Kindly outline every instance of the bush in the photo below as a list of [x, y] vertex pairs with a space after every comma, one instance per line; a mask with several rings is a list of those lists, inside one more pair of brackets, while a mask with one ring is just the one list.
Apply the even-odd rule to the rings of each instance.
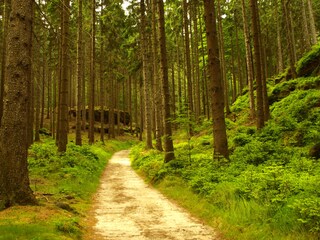
[[310, 231], [319, 233], [320, 231], [320, 201], [319, 196], [310, 196], [312, 197], [308, 197], [301, 199], [295, 199], [294, 203], [289, 206], [296, 212], [298, 216], [297, 220], [301, 223]]

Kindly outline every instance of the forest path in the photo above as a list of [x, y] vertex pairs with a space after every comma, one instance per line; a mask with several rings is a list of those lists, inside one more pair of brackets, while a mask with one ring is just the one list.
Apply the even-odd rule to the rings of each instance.
[[184, 210], [174, 204], [156, 190], [149, 186], [131, 169], [128, 150], [115, 153], [108, 164], [101, 180], [101, 185], [96, 195], [91, 217], [92, 225], [91, 230], [85, 235], [83, 239], [100, 240], [98, 239], [119, 240], [137, 239], [142, 240], [148, 239], [159, 240], [169, 239], [172, 240], [210, 240], [218, 239], [212, 229], [204, 225], [192, 217]]

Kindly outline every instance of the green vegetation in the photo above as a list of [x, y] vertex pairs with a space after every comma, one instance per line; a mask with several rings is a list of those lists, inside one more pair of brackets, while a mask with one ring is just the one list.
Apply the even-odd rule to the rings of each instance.
[[224, 160], [214, 161], [212, 157], [212, 133], [209, 121], [205, 121], [202, 126], [197, 128], [197, 134], [190, 139], [181, 131], [174, 136], [175, 144], [176, 159], [167, 164], [163, 163], [162, 153], [153, 150], [145, 152], [143, 143], [132, 149], [133, 167], [150, 182], [170, 197], [176, 200], [182, 205], [186, 207], [194, 214], [219, 230], [226, 239], [319, 239], [320, 229], [320, 176], [319, 149], [315, 149], [316, 154], [311, 150], [320, 143], [320, 93], [318, 89], [319, 83], [319, 77], [309, 77], [296, 79], [273, 86], [269, 86], [271, 98], [280, 92], [286, 92], [271, 105], [272, 118], [261, 131], [257, 131], [250, 121], [247, 108], [248, 102], [248, 96], [244, 95], [238, 98], [232, 109], [233, 121], [227, 120], [229, 147], [231, 151], [230, 162]]
[[298, 61], [296, 69], [298, 76], [302, 77], [307, 76], [318, 75], [320, 72], [320, 63], [319, 65], [320, 59], [320, 45], [319, 43], [315, 45], [314, 45], [311, 51], [306, 54]]
[[47, 240], [80, 239], [84, 228], [83, 218], [89, 210], [92, 198], [99, 184], [99, 180], [102, 173], [108, 160], [112, 155], [116, 151], [129, 148], [133, 142], [132, 140], [121, 141], [113, 140], [107, 141], [106, 146], [100, 143], [90, 146], [88, 145], [78, 146], [71, 142], [66, 153], [59, 155], [54, 141], [50, 138], [44, 138], [43, 142], [33, 144], [29, 151], [29, 166], [31, 186], [39, 202], [39, 206], [18, 206], [10, 208], [0, 212], [0, 240], [21, 240]]

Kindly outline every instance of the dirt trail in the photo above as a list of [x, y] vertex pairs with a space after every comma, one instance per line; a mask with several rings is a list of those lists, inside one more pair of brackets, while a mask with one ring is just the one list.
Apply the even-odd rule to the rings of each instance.
[[209, 240], [218, 239], [212, 229], [203, 225], [197, 220], [192, 217], [182, 209], [178, 207], [154, 189], [145, 184], [143, 180], [131, 169], [127, 151], [120, 151], [113, 156], [108, 165], [101, 181], [101, 186], [96, 196], [93, 214], [95, 221], [92, 228], [93, 233], [89, 233], [84, 239], [92, 239], [125, 240], [132, 239], [143, 240], [147, 239], [160, 240], [166, 239], [175, 240]]

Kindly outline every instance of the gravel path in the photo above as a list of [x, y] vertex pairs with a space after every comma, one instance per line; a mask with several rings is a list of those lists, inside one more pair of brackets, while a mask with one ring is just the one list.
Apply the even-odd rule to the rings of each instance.
[[197, 220], [192, 217], [184, 210], [174, 204], [156, 190], [148, 186], [144, 182], [130, 167], [130, 161], [128, 157], [129, 151], [120, 151], [114, 155], [109, 162], [101, 181], [101, 185], [96, 197], [93, 215], [95, 219], [92, 229], [94, 233], [90, 233], [83, 239], [91, 239], [126, 240], [130, 239], [143, 240], [147, 239], [160, 240], [168, 239], [173, 240], [216, 240], [218, 239], [212, 229], [202, 224]]

